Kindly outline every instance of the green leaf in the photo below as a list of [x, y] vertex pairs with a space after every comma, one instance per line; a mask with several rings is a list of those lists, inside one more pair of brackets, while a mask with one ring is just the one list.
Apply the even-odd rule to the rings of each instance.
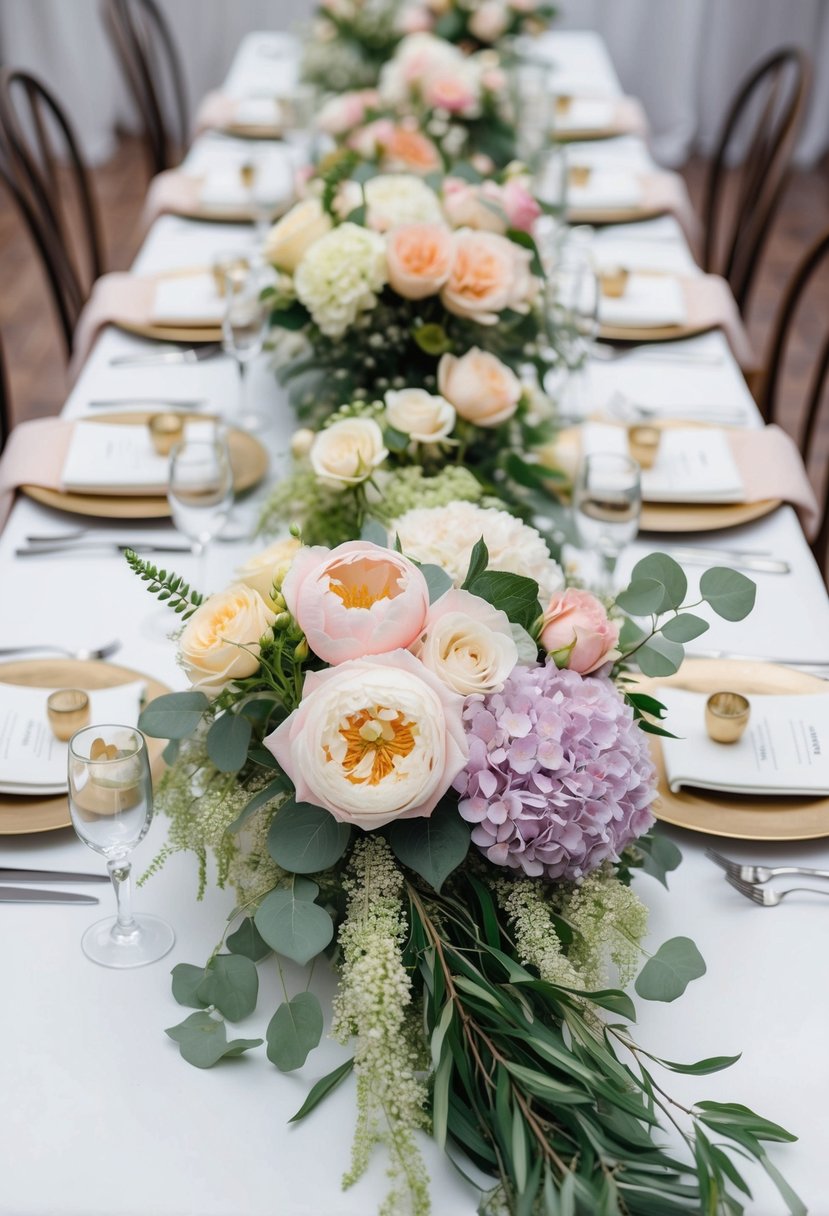
[[389, 836], [391, 847], [399, 860], [426, 880], [436, 891], [440, 891], [443, 881], [465, 860], [470, 844], [470, 828], [460, 817], [455, 803], [447, 802], [439, 805], [430, 817], [398, 820], [392, 825]]
[[331, 1092], [337, 1087], [344, 1078], [350, 1074], [354, 1066], [353, 1058], [346, 1061], [315, 1083], [299, 1110], [292, 1117], [288, 1122], [297, 1122], [305, 1117]]
[[445, 1049], [440, 1064], [435, 1073], [432, 1100], [432, 1136], [440, 1148], [445, 1148], [447, 1135], [448, 1125], [449, 1093], [452, 1069], [452, 1053]]
[[702, 618], [691, 613], [683, 613], [666, 621], [660, 630], [664, 637], [674, 642], [683, 643], [691, 641], [700, 636], [709, 629], [709, 623]]
[[331, 813], [323, 808], [289, 799], [277, 812], [271, 823], [267, 842], [270, 855], [283, 869], [300, 874], [314, 873], [327, 869], [338, 861], [347, 847], [351, 834], [351, 827], [336, 820]]
[[634, 847], [641, 852], [643, 858], [642, 867], [643, 871], [655, 878], [667, 888], [667, 874], [678, 867], [682, 859], [681, 851], [670, 839], [661, 833], [653, 831], [635, 841]]
[[205, 967], [182, 963], [175, 965], [171, 972], [172, 978], [172, 995], [179, 1004], [188, 1007], [201, 1009], [208, 1003], [197, 996], [196, 991], [205, 976]]
[[670, 1002], [681, 996], [689, 983], [706, 973], [706, 965], [694, 942], [686, 937], [675, 937], [664, 943], [653, 957], [648, 960], [635, 982], [635, 990], [642, 999]]
[[808, 1209], [801, 1199], [778, 1170], [764, 1151], [760, 1156], [760, 1163], [769, 1177], [773, 1181], [786, 1205], [791, 1216], [808, 1216]]
[[139, 716], [138, 727], [143, 733], [151, 737], [169, 739], [180, 739], [188, 737], [194, 733], [209, 703], [208, 699], [203, 692], [191, 690], [190, 691], [165, 694], [157, 697], [144, 708]]
[[268, 1059], [285, 1073], [303, 1067], [309, 1053], [319, 1044], [323, 1029], [323, 1015], [319, 1000], [313, 993], [305, 990], [279, 1006], [270, 1022], [266, 1034]]
[[433, 603], [449, 590], [453, 585], [451, 577], [439, 566], [429, 563], [421, 565], [420, 569], [426, 580], [429, 591], [430, 603]]
[[236, 931], [227, 937], [226, 944], [229, 950], [234, 954], [242, 955], [250, 959], [255, 963], [259, 961], [270, 953], [271, 949], [260, 935], [252, 918], [245, 917]]
[[473, 547], [470, 556], [469, 564], [462, 588], [469, 589], [473, 581], [487, 570], [489, 559], [488, 549], [482, 536], [480, 537]]
[[273, 309], [270, 314], [270, 319], [273, 326], [291, 331], [298, 331], [306, 325], [309, 319], [309, 315], [306, 309], [298, 302], [294, 302], [289, 308]]
[[684, 651], [682, 646], [677, 643], [656, 635], [636, 651], [635, 659], [644, 675], [654, 677], [659, 677], [674, 674], [680, 666], [684, 658]]
[[255, 924], [264, 939], [274, 950], [298, 963], [305, 965], [325, 948], [333, 938], [334, 926], [330, 915], [313, 901], [318, 889], [315, 884], [299, 878], [289, 887], [279, 888], [269, 893], [255, 913]]
[[710, 1075], [726, 1069], [735, 1064], [741, 1057], [741, 1052], [736, 1055], [712, 1057], [688, 1064], [684, 1064], [659, 1058], [658, 1062], [664, 1067], [673, 1072], [697, 1076]]
[[412, 332], [413, 340], [420, 349], [430, 356], [437, 357], [451, 350], [451, 342], [442, 326], [434, 322], [420, 326]]
[[631, 582], [628, 587], [616, 596], [616, 602], [619, 608], [635, 616], [644, 616], [661, 613], [665, 598], [665, 589], [662, 583], [654, 579], [639, 579]]
[[386, 528], [381, 522], [376, 519], [368, 516], [364, 521], [361, 530], [360, 539], [366, 541], [376, 544], [384, 548], [388, 546], [388, 533]]
[[722, 618], [731, 621], [739, 621], [747, 617], [754, 607], [756, 596], [756, 585], [748, 578], [740, 572], [722, 567], [715, 567], [705, 571], [700, 580], [700, 593], [713, 610]]
[[641, 642], [645, 638], [646, 632], [634, 621], [627, 616], [623, 621], [620, 633], [619, 644], [621, 650], [626, 653]]
[[391, 426], [386, 426], [383, 431], [383, 437], [386, 448], [391, 452], [400, 453], [405, 452], [411, 442], [411, 436]]
[[225, 1056], [237, 1056], [248, 1050], [261, 1044], [263, 1039], [238, 1039], [227, 1042], [225, 1023], [212, 1017], [208, 1013], [201, 1011], [192, 1014], [177, 1026], [165, 1029], [165, 1033], [179, 1045], [181, 1056], [189, 1063], [200, 1068], [210, 1068]]
[[208, 731], [206, 741], [207, 752], [211, 761], [219, 771], [227, 773], [237, 772], [243, 767], [247, 759], [247, 751], [252, 732], [251, 724], [248, 719], [232, 712], [226, 712], [215, 718]]
[[170, 739], [167, 743], [162, 752], [162, 757], [165, 764], [171, 767], [175, 764], [179, 754], [181, 745], [180, 740], [176, 739]]
[[282, 773], [255, 795], [248, 803], [236, 819], [230, 825], [227, 831], [234, 832], [239, 831], [249, 817], [275, 798], [293, 789], [289, 779]]
[[640, 560], [634, 567], [631, 577], [631, 583], [641, 580], [653, 580], [661, 584], [664, 589], [663, 600], [657, 611], [661, 612], [679, 608], [683, 601], [687, 592], [687, 579], [681, 567], [674, 559], [663, 553], [654, 553]]
[[197, 998], [205, 1004], [212, 1004], [230, 1021], [239, 1021], [254, 1011], [258, 995], [259, 981], [256, 965], [251, 959], [242, 954], [220, 954], [213, 959], [196, 991]]
[[535, 580], [507, 572], [487, 570], [472, 581], [468, 588], [471, 592], [505, 613], [509, 620], [529, 630], [540, 615], [538, 584]]

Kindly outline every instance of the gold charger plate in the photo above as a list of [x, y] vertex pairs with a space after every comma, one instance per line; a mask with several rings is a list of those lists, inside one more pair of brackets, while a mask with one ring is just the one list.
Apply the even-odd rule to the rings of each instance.
[[585, 142], [610, 139], [631, 133], [628, 128], [616, 123], [604, 127], [572, 128], [561, 130], [554, 125], [554, 135], [556, 143]]
[[[718, 328], [718, 322], [713, 320], [677, 325], [668, 325], [649, 327], [631, 327], [608, 325], [599, 325], [598, 338], [609, 341], [614, 341], [638, 343], [663, 342], [680, 340], [700, 335]], [[638, 219], [652, 218], [656, 215], [665, 214], [664, 210], [653, 212], [648, 217], [644, 213], [638, 214]], [[662, 278], [661, 272], [649, 272], [637, 271], [638, 275], [655, 274]], [[686, 281], [681, 276], [677, 276], [684, 290]], [[609, 220], [605, 222], [627, 222], [619, 220]]]
[[665, 214], [668, 209], [664, 206], [647, 206], [610, 209], [577, 208], [568, 209], [567, 222], [572, 225], [589, 225], [596, 226], [637, 223], [656, 218]]
[[[78, 514], [102, 518], [133, 519], [165, 518], [170, 516], [171, 510], [166, 496], [137, 496], [72, 493], [31, 485], [24, 485], [19, 488], [29, 497], [49, 507]], [[239, 429], [230, 428], [227, 435], [234, 477], [234, 491], [238, 494], [250, 489], [261, 481], [268, 469], [268, 455], [262, 444], [253, 436]], [[145, 423], [152, 414], [160, 411], [129, 411], [124, 413], [102, 414], [85, 420], [110, 423]], [[209, 415], [183, 413], [185, 419], [207, 420]]]
[[230, 123], [219, 128], [224, 134], [243, 139], [258, 140], [282, 141], [284, 134], [284, 128], [278, 124], [271, 125], [255, 124], [243, 124]]
[[[223, 338], [222, 325], [178, 326], [160, 325], [152, 323], [144, 324], [113, 320], [112, 324], [123, 331], [158, 341], [166, 341], [187, 344], [212, 343], [221, 342]], [[190, 277], [206, 273], [209, 267], [188, 267], [146, 276], [148, 280], [160, 281], [165, 279]]]
[[[658, 775], [659, 798], [653, 809], [659, 821], [687, 829], [730, 838], [760, 841], [802, 840], [829, 836], [829, 797], [761, 797], [682, 789], [679, 793], [670, 792], [666, 780], [661, 742], [657, 736], [648, 736]], [[754, 661], [686, 659], [676, 675], [663, 678], [636, 677], [637, 688], [658, 697], [660, 687], [671, 686], [709, 694], [720, 690], [732, 690], [745, 694], [826, 694], [828, 683], [812, 675], [776, 664]]]
[[[43, 658], [11, 662], [0, 665], [0, 682], [4, 683], [46, 688], [75, 687], [87, 690], [112, 687], [142, 679], [146, 685], [146, 703], [169, 691], [168, 687], [142, 673], [103, 661]], [[0, 794], [0, 835], [17, 835], [50, 831], [70, 826], [71, 820], [66, 794], [44, 797]], [[147, 744], [154, 778], [163, 766], [162, 754], [164, 747], [164, 740], [147, 739]]]

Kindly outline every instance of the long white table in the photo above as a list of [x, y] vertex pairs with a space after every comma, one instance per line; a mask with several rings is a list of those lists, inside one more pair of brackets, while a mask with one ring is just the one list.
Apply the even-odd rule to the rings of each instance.
[[[378, 1208], [385, 1184], [383, 1154], [377, 1153], [367, 1179], [345, 1195], [338, 1184], [349, 1161], [354, 1085], [346, 1082], [305, 1124], [286, 1126], [311, 1084], [346, 1056], [327, 1038], [302, 1071], [284, 1077], [259, 1056], [220, 1064], [213, 1074], [188, 1067], [162, 1031], [187, 1015], [170, 994], [169, 969], [178, 962], [202, 963], [214, 946], [234, 899], [211, 886], [202, 905], [195, 904], [196, 862], [179, 855], [137, 895], [137, 906], [169, 919], [178, 934], [175, 949], [163, 963], [125, 974], [97, 968], [82, 955], [79, 938], [88, 924], [110, 911], [108, 891], [98, 909], [4, 905], [0, 941], [0, 1093], [0, 1214], [6, 1216], [365, 1216]], [[801, 1134], [799, 1144], [772, 1149], [774, 1159], [817, 1216], [825, 1209], [826, 1106], [829, 1060], [824, 1046], [829, 974], [822, 962], [825, 908], [804, 901], [766, 912], [741, 899], [703, 856], [705, 837], [673, 832], [686, 856], [667, 893], [647, 876], [636, 882], [652, 911], [649, 947], [679, 933], [696, 939], [709, 970], [674, 1006], [639, 1004], [639, 1041], [659, 1055], [686, 1060], [743, 1050], [742, 1061], [727, 1073], [701, 1080], [669, 1076], [666, 1087], [679, 1098], [727, 1098], [744, 1102]], [[84, 524], [135, 544], [176, 535], [169, 524], [122, 526], [70, 518], [21, 498], [0, 540], [0, 637], [6, 645], [58, 640], [70, 648], [97, 645], [117, 636], [123, 644], [115, 660], [182, 688], [173, 648], [160, 633], [161, 611], [121, 560], [106, 555], [16, 560], [14, 552], [25, 536]], [[785, 509], [738, 531], [682, 539], [682, 543], [766, 549], [791, 561], [790, 576], [758, 575], [758, 610], [740, 626], [718, 624], [698, 647], [829, 663], [829, 608], [823, 586], [792, 510]], [[653, 351], [591, 369], [597, 398], [619, 388], [643, 403], [689, 404], [714, 400], [745, 411], [746, 426], [760, 421], [723, 338], [713, 334], [700, 342], [698, 363], [660, 362]], [[108, 329], [97, 343], [66, 405], [66, 416], [82, 416], [91, 398], [133, 395], [205, 397], [213, 408], [231, 414], [238, 391], [233, 365], [222, 357], [197, 366], [113, 369], [112, 355], [147, 348], [139, 339]], [[135, 264], [143, 272], [193, 265], [252, 241], [251, 229], [163, 218], [155, 223]], [[0, 863], [89, 869], [100, 862], [67, 831], [0, 840]], [[619, 88], [604, 47], [593, 35], [560, 33], [548, 40], [562, 71], [612, 95]], [[424, 1137], [436, 1216], [473, 1216], [478, 1198]], [[270, 448], [277, 470], [294, 422], [265, 359], [255, 370], [254, 392], [275, 413]], [[821, 841], [784, 846], [727, 845], [736, 857], [829, 865], [829, 844]], [[676, 227], [660, 221], [596, 238], [659, 244], [662, 252], [688, 268], [688, 252]], [[267, 71], [269, 34], [246, 39], [229, 76], [236, 96]], [[249, 540], [215, 545], [209, 557], [209, 583], [218, 587], [259, 543]], [[242, 1036], [261, 1036], [278, 999], [274, 968], [262, 965], [259, 1010], [237, 1029]], [[785, 1208], [759, 1171], [748, 1169], [755, 1195], [747, 1208], [760, 1216], [775, 1216]], [[137, 873], [163, 844], [165, 828], [159, 819], [135, 857]], [[216, 138], [202, 137], [191, 154], [202, 165], [229, 150]], [[317, 967], [313, 984], [328, 1009], [334, 977]], [[240, 527], [253, 521], [262, 491], [237, 509]], [[626, 561], [659, 547], [659, 538], [641, 537]], [[187, 554], [165, 560], [188, 577], [194, 568]], [[288, 981], [295, 992], [304, 981], [289, 964]]]

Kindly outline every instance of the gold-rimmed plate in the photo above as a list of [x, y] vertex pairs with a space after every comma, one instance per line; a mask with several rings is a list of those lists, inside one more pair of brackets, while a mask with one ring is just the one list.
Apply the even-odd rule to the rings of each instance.
[[[807, 797], [749, 796], [689, 789], [672, 792], [667, 784], [661, 742], [657, 736], [648, 736], [657, 770], [659, 798], [653, 809], [659, 821], [691, 830], [729, 838], [759, 841], [803, 840], [829, 836], [829, 797]], [[815, 676], [780, 665], [757, 661], [686, 659], [679, 671], [673, 676], [661, 678], [636, 677], [637, 690], [647, 692], [659, 699], [660, 688], [677, 687], [708, 694], [726, 689], [744, 694], [814, 695], [829, 692], [829, 684]], [[670, 719], [664, 724], [670, 729]]]
[[[20, 490], [34, 500], [46, 506], [80, 515], [119, 519], [140, 519], [167, 518], [172, 514], [167, 496], [86, 494], [63, 491], [32, 485], [22, 485]], [[227, 435], [234, 480], [234, 492], [238, 495], [256, 486], [268, 472], [268, 454], [258, 439], [246, 432], [235, 428], [229, 428]], [[145, 424], [155, 411], [144, 410], [109, 414], [96, 414], [94, 418], [84, 417], [83, 421], [129, 424]], [[184, 419], [209, 420], [209, 415], [182, 413]]]
[[[48, 689], [65, 688], [79, 688], [87, 691], [114, 687], [139, 680], [145, 683], [145, 704], [170, 690], [165, 685], [137, 671], [102, 661], [43, 658], [16, 661], [0, 664], [0, 683]], [[18, 835], [56, 830], [72, 825], [66, 794], [46, 797], [0, 794], [0, 835]], [[164, 747], [164, 740], [146, 739], [154, 778], [163, 768], [162, 754]]]
[[[637, 343], [654, 343], [674, 341], [701, 335], [719, 327], [720, 321], [712, 314], [704, 319], [677, 324], [654, 326], [625, 326], [600, 324], [597, 336], [602, 340]], [[686, 299], [686, 309], [689, 315], [695, 311], [689, 297], [689, 283], [693, 292], [693, 281], [678, 275], [676, 275]], [[637, 270], [636, 275], [644, 277], [665, 277], [663, 272]], [[660, 211], [651, 211], [648, 215], [636, 213], [638, 221], [664, 214], [664, 209]], [[625, 220], [602, 220], [607, 223], [630, 222]]]
[[[187, 344], [214, 343], [222, 341], [223, 336], [221, 324], [190, 325], [163, 325], [152, 322], [142, 322], [113, 319], [111, 323], [117, 328], [129, 333], [157, 341]], [[139, 276], [139, 281], [136, 285], [137, 289], [148, 291], [146, 310], [149, 314], [151, 307], [153, 284], [167, 279], [192, 277], [209, 273], [209, 267], [200, 266], [180, 268], [147, 276]]]

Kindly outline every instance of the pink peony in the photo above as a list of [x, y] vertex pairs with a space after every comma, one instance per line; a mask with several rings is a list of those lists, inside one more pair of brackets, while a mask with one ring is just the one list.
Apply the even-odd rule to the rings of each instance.
[[588, 674], [620, 656], [617, 646], [621, 624], [609, 621], [606, 610], [599, 600], [589, 592], [575, 588], [566, 590], [554, 592], [544, 613], [540, 641], [543, 648], [552, 657], [559, 668], [567, 668], [583, 675]]

